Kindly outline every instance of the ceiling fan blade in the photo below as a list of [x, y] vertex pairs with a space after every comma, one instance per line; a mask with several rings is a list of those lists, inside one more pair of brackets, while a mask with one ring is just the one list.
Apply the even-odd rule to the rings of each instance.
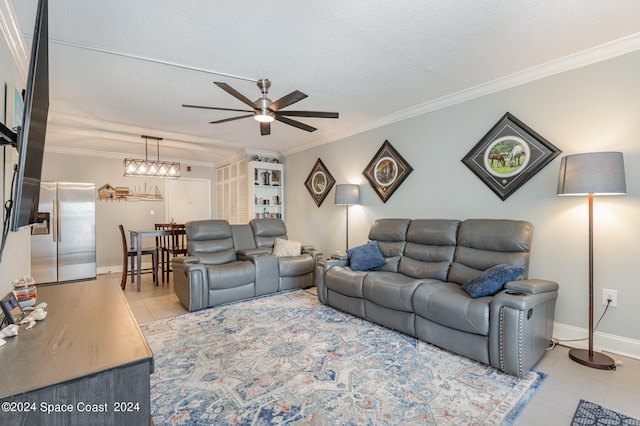
[[237, 109], [226, 108], [216, 107], [202, 106], [196, 105], [182, 104], [182, 107], [191, 108], [207, 109], [214, 110], [230, 111], [243, 112], [252, 112], [254, 111]]
[[218, 124], [226, 122], [232, 121], [249, 117], [252, 117], [253, 115], [254, 114], [250, 114], [248, 115], [244, 115], [230, 118], [224, 119], [219, 120], [210, 122], [209, 124]]
[[334, 112], [308, 111], [278, 111], [278, 114], [285, 116], [309, 117], [326, 118], [333, 118], [337, 119], [340, 113]]
[[270, 135], [270, 123], [268, 122], [260, 122], [260, 128], [261, 134], [262, 136], [269, 135]]
[[273, 102], [269, 105], [268, 109], [274, 112], [278, 111], [278, 110], [286, 107], [307, 97], [307, 95], [297, 90]]
[[279, 114], [275, 114], [275, 119], [286, 124], [290, 125], [309, 132], [314, 132], [312, 131], [318, 130], [317, 129], [313, 127], [297, 121], [284, 117]]
[[217, 86], [224, 90], [228, 93], [249, 106], [255, 109], [259, 109], [259, 106], [249, 99], [237, 91], [227, 84], [222, 82], [214, 82]]

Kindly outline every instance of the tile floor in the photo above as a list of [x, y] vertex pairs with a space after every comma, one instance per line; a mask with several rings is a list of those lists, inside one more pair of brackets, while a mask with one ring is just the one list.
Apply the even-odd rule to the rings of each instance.
[[[611, 354], [609, 355], [623, 363], [614, 371], [604, 371], [585, 367], [568, 359], [568, 347], [558, 346], [546, 353], [535, 369], [549, 375], [547, 379], [540, 390], [514, 424], [523, 426], [536, 425], [570, 425], [574, 413], [580, 399], [585, 399], [640, 420], [640, 361]], [[150, 274], [143, 277], [141, 291], [137, 292], [135, 286], [128, 283], [124, 293], [138, 322], [142, 323], [188, 312], [178, 300], [173, 290], [172, 282], [153, 286]], [[113, 279], [120, 281], [120, 274], [99, 275], [98, 280]]]

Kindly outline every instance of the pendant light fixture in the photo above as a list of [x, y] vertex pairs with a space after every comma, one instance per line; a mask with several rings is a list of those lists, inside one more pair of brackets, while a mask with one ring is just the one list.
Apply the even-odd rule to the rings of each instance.
[[[162, 138], [152, 136], [142, 135], [141, 137], [145, 139], [145, 160], [126, 158], [124, 160], [124, 176], [147, 176], [158, 177], [177, 178], [181, 177], [180, 162], [168, 162], [159, 160], [159, 142]], [[148, 139], [156, 140], [157, 146], [157, 160], [148, 160]]]

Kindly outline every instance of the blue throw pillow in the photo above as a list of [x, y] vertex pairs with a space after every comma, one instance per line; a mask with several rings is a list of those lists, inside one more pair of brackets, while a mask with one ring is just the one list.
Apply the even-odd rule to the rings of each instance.
[[379, 249], [377, 241], [372, 241], [367, 244], [346, 250], [350, 261], [351, 270], [360, 271], [368, 270], [372, 268], [380, 266], [386, 263], [386, 262]]
[[488, 269], [481, 274], [465, 282], [462, 287], [471, 297], [475, 298], [494, 295], [501, 290], [506, 282], [515, 280], [521, 277], [524, 273], [525, 269], [521, 267], [515, 267], [505, 264], [500, 264]]

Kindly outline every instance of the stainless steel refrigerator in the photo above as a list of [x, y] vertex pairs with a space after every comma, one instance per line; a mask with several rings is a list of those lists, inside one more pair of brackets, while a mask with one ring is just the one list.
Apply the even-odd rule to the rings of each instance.
[[38, 223], [31, 228], [31, 275], [38, 284], [70, 281], [86, 279], [95, 279], [96, 273], [95, 185], [87, 183], [50, 182], [41, 182], [38, 215]]

